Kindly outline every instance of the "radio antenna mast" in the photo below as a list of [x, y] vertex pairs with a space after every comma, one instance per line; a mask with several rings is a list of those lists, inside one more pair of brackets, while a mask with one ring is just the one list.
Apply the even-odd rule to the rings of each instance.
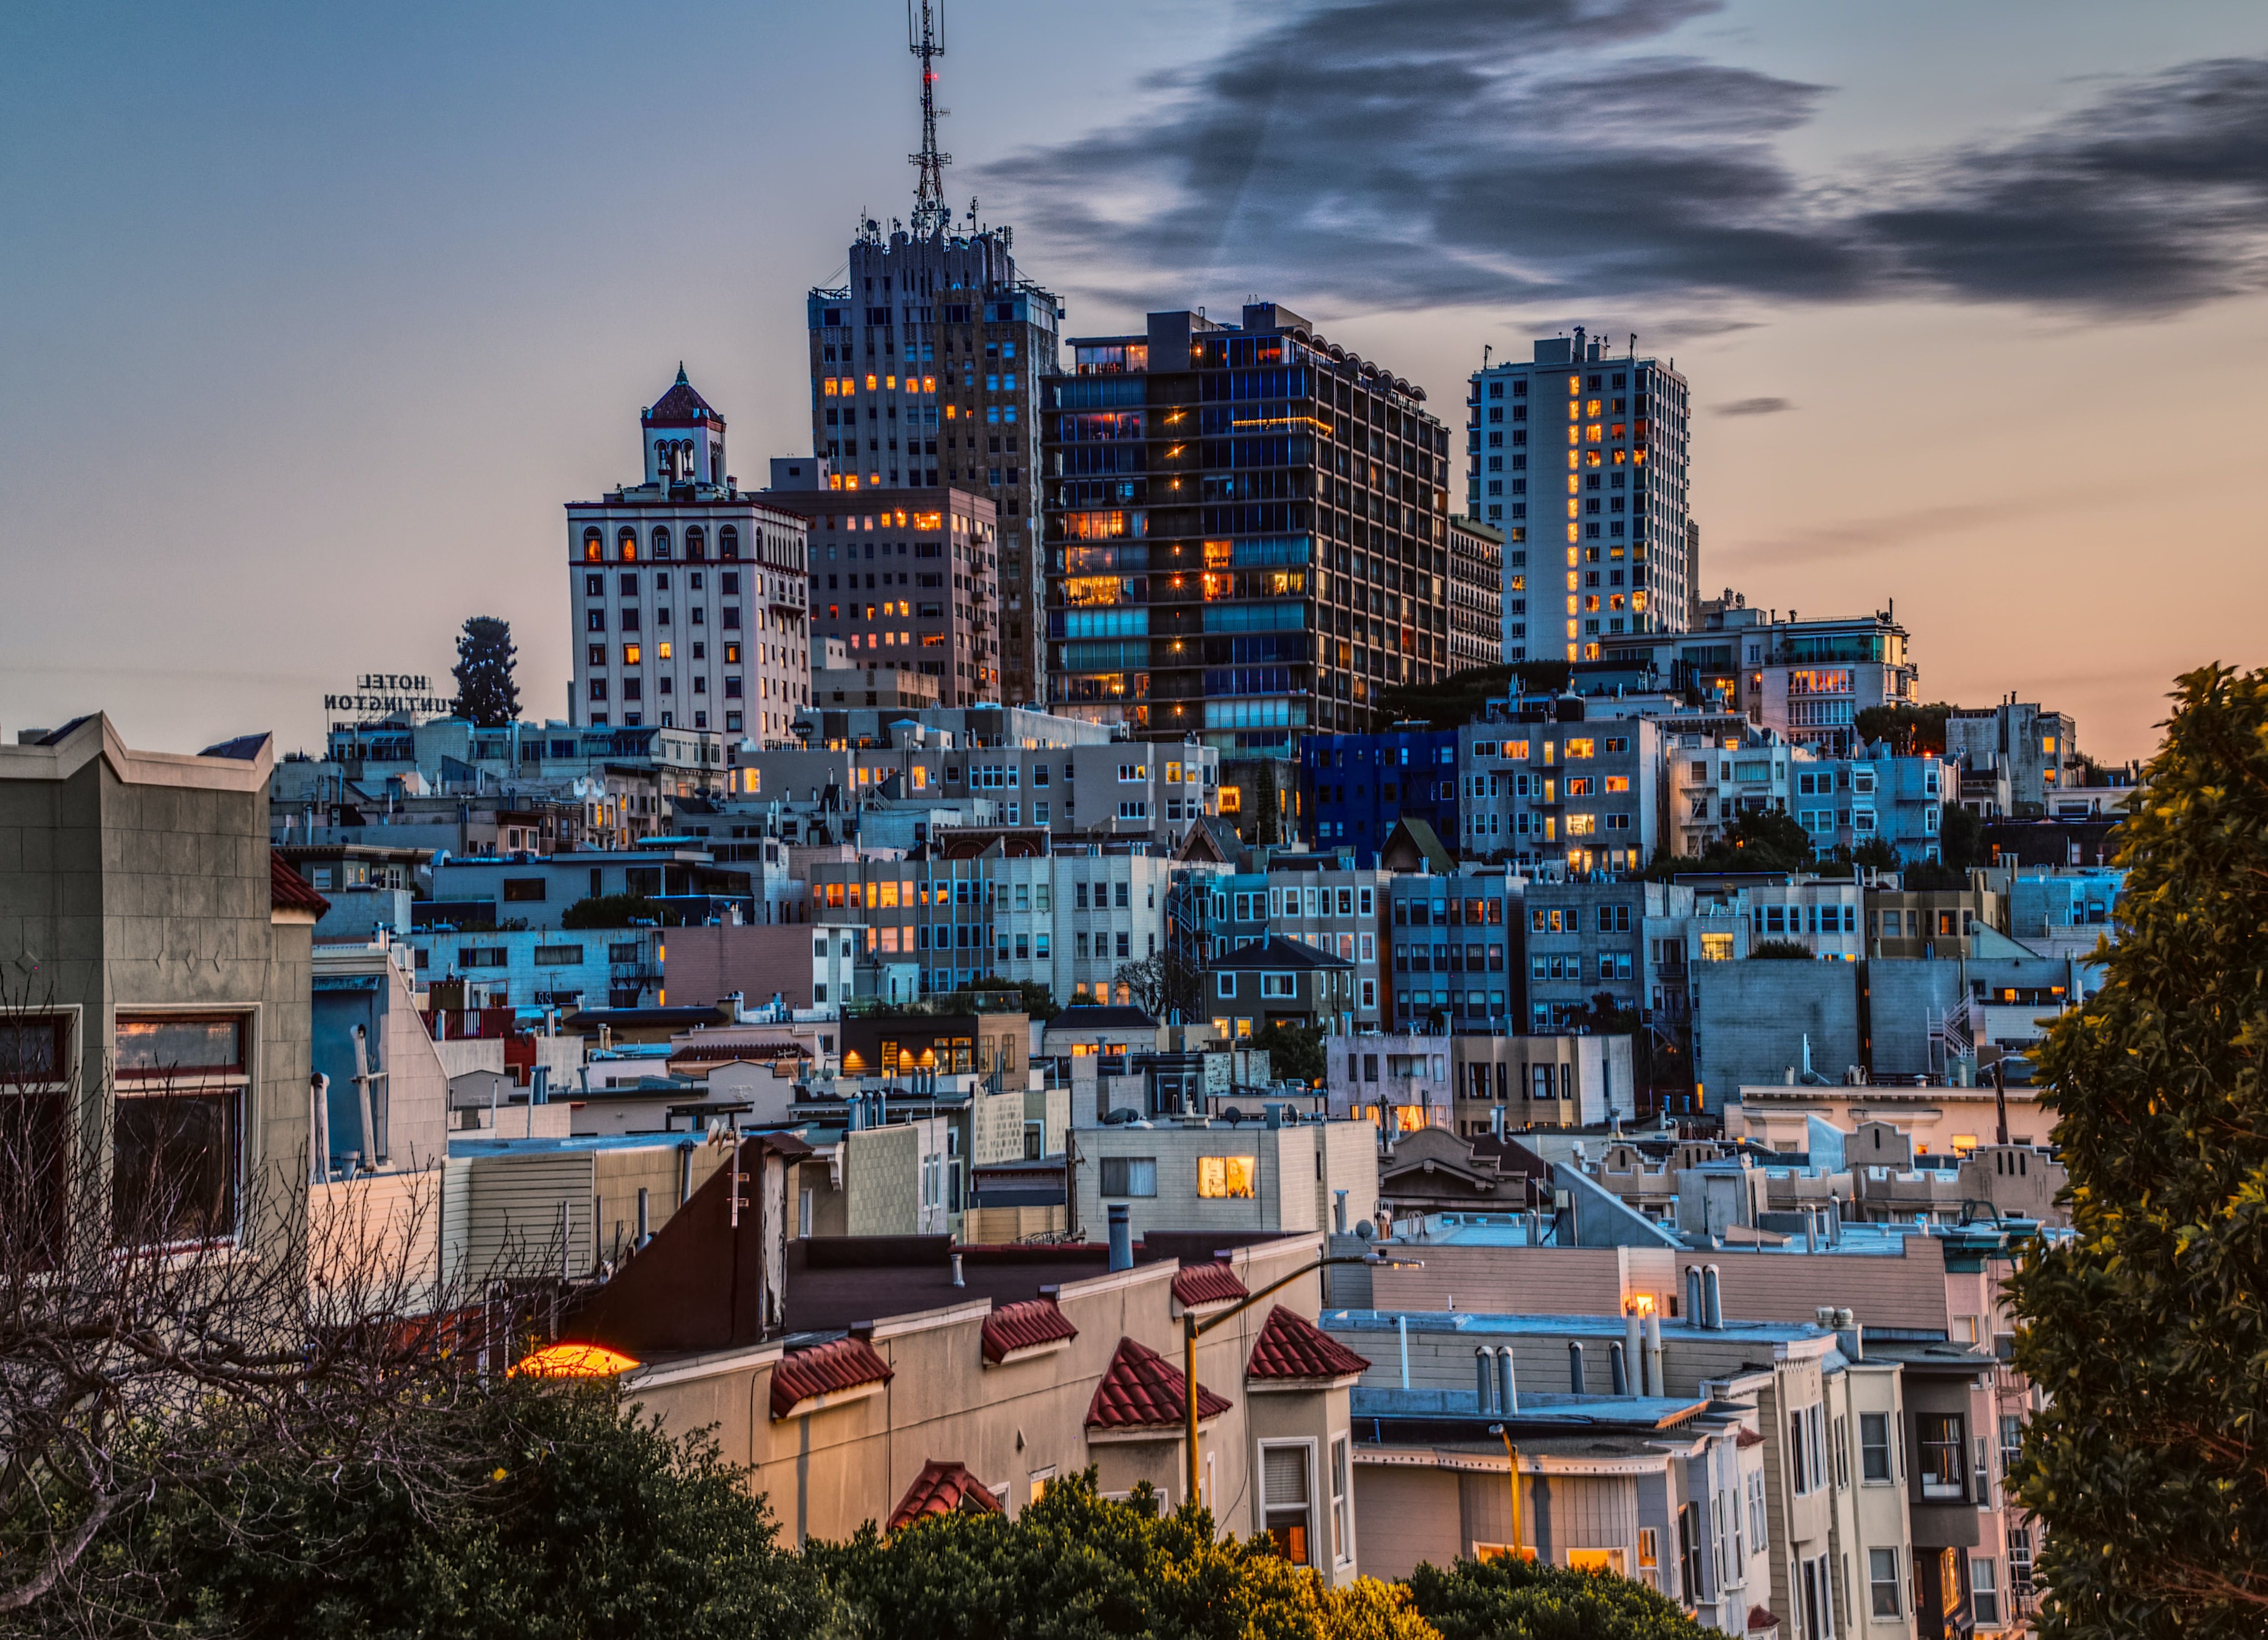
[[920, 152], [909, 157], [918, 173], [917, 201], [910, 219], [916, 238], [932, 238], [945, 227], [951, 215], [943, 197], [942, 170], [951, 158], [939, 150], [936, 124], [941, 112], [935, 105], [935, 59], [945, 53], [941, 42], [942, 0], [908, 0], [909, 51], [921, 62], [922, 146]]

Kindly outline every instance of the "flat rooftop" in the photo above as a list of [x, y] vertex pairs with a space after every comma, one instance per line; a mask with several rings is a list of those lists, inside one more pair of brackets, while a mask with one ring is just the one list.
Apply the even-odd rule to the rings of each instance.
[[[1623, 1342], [1626, 1335], [1626, 1318], [1621, 1315], [1476, 1313], [1326, 1309], [1318, 1320], [1323, 1329], [1336, 1334], [1395, 1335], [1403, 1322], [1412, 1331], [1462, 1333], [1478, 1338], [1520, 1336]], [[1727, 1341], [1767, 1345], [1833, 1339], [1834, 1334], [1812, 1323], [1727, 1320], [1721, 1327], [1704, 1328], [1684, 1320], [1663, 1318], [1660, 1324], [1664, 1343]]]

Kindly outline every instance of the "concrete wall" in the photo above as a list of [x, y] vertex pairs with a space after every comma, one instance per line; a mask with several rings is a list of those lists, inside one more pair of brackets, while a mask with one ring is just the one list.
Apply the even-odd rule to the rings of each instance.
[[1781, 1082], [1788, 1067], [1801, 1068], [1807, 1035], [1814, 1070], [1838, 1082], [1849, 1065], [1862, 1063], [1859, 1007], [1862, 966], [1859, 963], [1752, 960], [1698, 963], [1692, 971], [1695, 997], [1694, 1037], [1697, 1074], [1705, 1109], [1716, 1113], [1742, 1085]]
[[272, 759], [265, 745], [248, 759], [144, 754], [126, 748], [105, 717], [94, 716], [55, 746], [0, 746], [0, 957], [22, 965], [11, 975], [9, 1005], [63, 1011], [71, 1019], [84, 1122], [107, 1140], [114, 1012], [133, 1008], [224, 1010], [247, 1015], [249, 1076], [244, 1099], [242, 1173], [280, 1212], [299, 1213], [309, 1124], [309, 968], [313, 916], [271, 910], [267, 783]]
[[1668, 1315], [1678, 1279], [1669, 1248], [1454, 1246], [1392, 1243], [1384, 1249], [1391, 1256], [1422, 1259], [1424, 1268], [1381, 1269], [1372, 1276], [1376, 1309], [1618, 1315], [1631, 1295], [1650, 1294], [1660, 1313]]
[[814, 947], [826, 934], [807, 924], [719, 924], [670, 930], [662, 980], [673, 1005], [712, 1004], [738, 990], [749, 1006], [762, 1005], [778, 992], [788, 1007], [801, 1009], [814, 1006]]
[[909, 1235], [918, 1233], [920, 1141], [914, 1123], [846, 1132], [841, 1142], [847, 1234], [855, 1236]]
[[1942, 1329], [1948, 1325], [1943, 1243], [1928, 1237], [1905, 1237], [1904, 1257], [1833, 1253], [1796, 1254], [1723, 1250], [1675, 1254], [1676, 1278], [1682, 1291], [1686, 1269], [1714, 1264], [1719, 1270], [1721, 1305], [1727, 1320], [1813, 1321], [1818, 1306], [1850, 1307], [1862, 1326]]
[[[1248, 1122], [1236, 1127], [1081, 1128], [1070, 1136], [1074, 1153], [1071, 1188], [1076, 1204], [1073, 1223], [1094, 1230], [1106, 1224], [1108, 1199], [1101, 1195], [1101, 1160], [1107, 1156], [1149, 1157], [1156, 1160], [1157, 1195], [1124, 1198], [1137, 1239], [1149, 1230], [1307, 1232], [1330, 1227], [1333, 1190], [1349, 1189], [1349, 1228], [1358, 1222], [1358, 1209], [1374, 1213], [1376, 1195], [1375, 1129], [1368, 1123], [1302, 1123], [1272, 1130]], [[1200, 1158], [1245, 1157], [1255, 1158], [1256, 1182], [1253, 1196], [1211, 1198], [1197, 1195]]]

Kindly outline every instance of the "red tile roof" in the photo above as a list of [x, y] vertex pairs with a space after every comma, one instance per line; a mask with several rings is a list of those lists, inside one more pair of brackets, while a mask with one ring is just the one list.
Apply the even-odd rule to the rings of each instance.
[[889, 1381], [895, 1372], [863, 1338], [847, 1337], [784, 1357], [774, 1369], [770, 1392], [770, 1416], [776, 1420], [785, 1418], [798, 1403], [818, 1395], [837, 1393], [865, 1385]]
[[1298, 1313], [1278, 1305], [1273, 1306], [1249, 1357], [1246, 1371], [1248, 1379], [1278, 1381], [1329, 1380], [1364, 1372], [1373, 1364], [1333, 1339]]
[[1011, 1354], [1076, 1338], [1078, 1331], [1055, 1304], [1043, 1298], [1001, 1305], [987, 1317], [982, 1327], [982, 1350], [986, 1362], [998, 1364]]
[[1248, 1296], [1248, 1291], [1226, 1263], [1211, 1261], [1182, 1267], [1172, 1279], [1172, 1291], [1174, 1299], [1187, 1309], [1216, 1303], [1233, 1302]]
[[924, 1515], [963, 1512], [1005, 1513], [1000, 1500], [970, 1475], [962, 1464], [932, 1460], [928, 1461], [905, 1493], [885, 1528], [895, 1533]]
[[320, 917], [330, 909], [330, 902], [321, 894], [279, 854], [271, 850], [271, 908], [308, 911]]
[[[1130, 1338], [1122, 1338], [1108, 1370], [1098, 1385], [1086, 1418], [1086, 1427], [1094, 1430], [1170, 1428], [1182, 1424], [1186, 1418], [1187, 1379], [1155, 1351]], [[1231, 1402], [1198, 1384], [1199, 1418], [1214, 1417], [1231, 1409]]]
[[1744, 1427], [1739, 1432], [1736, 1438], [1736, 1446], [1743, 1449], [1763, 1444], [1764, 1438], [1760, 1433]]
[[1756, 1606], [1749, 1609], [1746, 1623], [1747, 1631], [1753, 1633], [1775, 1629], [1780, 1621], [1766, 1607]]

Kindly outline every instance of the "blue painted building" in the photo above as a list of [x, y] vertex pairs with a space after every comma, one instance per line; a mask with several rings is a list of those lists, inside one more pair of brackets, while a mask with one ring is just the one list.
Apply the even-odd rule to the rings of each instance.
[[1457, 732], [1409, 730], [1363, 735], [1311, 736], [1300, 742], [1300, 754], [1307, 791], [1315, 845], [1320, 851], [1351, 847], [1358, 868], [1375, 865], [1378, 849], [1403, 816], [1425, 820], [1446, 840], [1459, 837]]

